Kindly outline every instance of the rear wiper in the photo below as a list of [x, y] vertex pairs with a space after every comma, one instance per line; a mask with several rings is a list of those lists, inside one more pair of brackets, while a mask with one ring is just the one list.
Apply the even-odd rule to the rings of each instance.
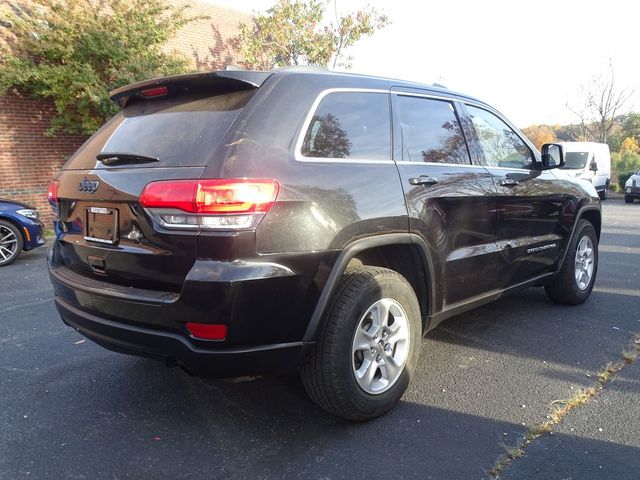
[[102, 152], [95, 156], [97, 160], [108, 166], [122, 164], [145, 163], [158, 162], [159, 158], [135, 153], [117, 152]]

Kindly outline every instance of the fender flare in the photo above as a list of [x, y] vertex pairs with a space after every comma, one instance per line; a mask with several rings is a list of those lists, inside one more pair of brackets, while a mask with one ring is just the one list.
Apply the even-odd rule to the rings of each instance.
[[580, 208], [577, 215], [574, 223], [571, 230], [571, 233], [567, 239], [562, 257], [556, 266], [555, 273], [558, 273], [564, 264], [569, 248], [568, 248], [570, 244], [574, 237], [578, 222], [583, 216], [585, 212], [595, 210], [600, 214], [600, 217], [602, 217], [602, 210], [600, 206], [591, 204], [592, 205], [586, 205]]
[[433, 275], [434, 270], [432, 261], [425, 241], [416, 234], [406, 233], [395, 233], [374, 236], [356, 240], [346, 246], [341, 252], [333, 266], [317, 302], [303, 338], [303, 342], [314, 342], [323, 317], [330, 305], [331, 298], [350, 260], [362, 251], [372, 248], [399, 244], [408, 245], [417, 245], [422, 258], [422, 266], [426, 269], [425, 274], [427, 285], [427, 308], [431, 310], [435, 297], [435, 283]]

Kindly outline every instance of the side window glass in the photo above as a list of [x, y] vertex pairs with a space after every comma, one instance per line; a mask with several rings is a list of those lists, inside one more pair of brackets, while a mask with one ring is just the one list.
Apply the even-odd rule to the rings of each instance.
[[402, 146], [403, 152], [402, 157], [404, 161], [419, 161], [435, 163], [471, 164], [470, 158], [461, 127], [451, 102], [411, 96], [398, 95], [398, 105]]
[[305, 135], [301, 150], [303, 156], [317, 158], [391, 160], [391, 130], [389, 100], [389, 95], [385, 93], [363, 92], [336, 92], [327, 95], [322, 99], [313, 116]]
[[483, 109], [467, 105], [485, 160], [488, 166], [512, 168], [532, 168], [533, 158], [531, 150], [524, 142], [508, 125], [495, 115]]

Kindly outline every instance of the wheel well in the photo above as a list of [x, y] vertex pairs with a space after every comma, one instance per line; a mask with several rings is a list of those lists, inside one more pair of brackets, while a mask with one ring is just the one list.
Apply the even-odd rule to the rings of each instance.
[[26, 246], [27, 240], [27, 239], [23, 230], [22, 226], [12, 219], [11, 218], [0, 215], [0, 220], [5, 221], [12, 224], [14, 226], [15, 226], [20, 233], [23, 241], [23, 249], [25, 244]]
[[428, 269], [424, 262], [423, 258], [416, 245], [404, 244], [395, 244], [375, 247], [361, 251], [352, 258], [347, 265], [347, 269], [361, 265], [374, 266], [378, 266], [391, 269], [404, 276], [411, 285], [415, 293], [419, 303], [421, 312], [423, 329], [425, 328], [428, 311]]
[[598, 240], [600, 239], [601, 229], [601, 213], [597, 210], [587, 210], [582, 214], [581, 218], [583, 218], [591, 223], [596, 231]]

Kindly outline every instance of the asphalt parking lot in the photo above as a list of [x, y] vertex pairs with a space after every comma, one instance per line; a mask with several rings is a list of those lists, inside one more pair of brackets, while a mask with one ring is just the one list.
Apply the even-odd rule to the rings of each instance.
[[[598, 277], [592, 298], [580, 307], [560, 307], [547, 300], [542, 289], [531, 289], [447, 321], [425, 338], [416, 378], [398, 408], [382, 418], [365, 424], [350, 424], [323, 413], [309, 401], [296, 377], [263, 378], [241, 383], [197, 379], [153, 361], [108, 352], [62, 324], [54, 308], [45, 263], [45, 249], [24, 255], [14, 264], [0, 270], [0, 479], [152, 479], [277, 478], [326, 479], [358, 478], [487, 479], [494, 463], [534, 425], [544, 420], [554, 400], [568, 398], [579, 389], [592, 385], [604, 364], [621, 359], [621, 352], [640, 328], [640, 204], [626, 205], [619, 199], [605, 202]], [[624, 369], [589, 403], [572, 411], [551, 434], [537, 439], [505, 469], [500, 478], [638, 478], [640, 474], [640, 367], [637, 362]]]

